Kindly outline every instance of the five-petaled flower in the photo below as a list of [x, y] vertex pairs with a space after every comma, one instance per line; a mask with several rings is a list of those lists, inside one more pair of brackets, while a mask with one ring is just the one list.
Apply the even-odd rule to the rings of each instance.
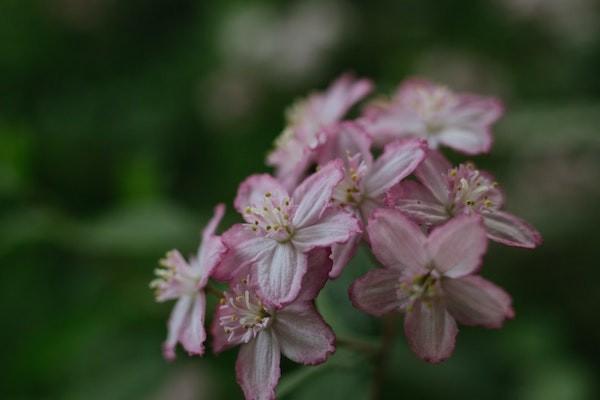
[[486, 233], [479, 216], [460, 216], [433, 230], [429, 236], [424, 235], [420, 228], [398, 210], [390, 209], [377, 209], [371, 216], [367, 229], [374, 254], [385, 267], [372, 270], [354, 282], [350, 289], [350, 296], [354, 306], [370, 314], [378, 316], [395, 311], [406, 313], [404, 324], [406, 337], [412, 350], [421, 358], [429, 362], [436, 363], [447, 359], [453, 351], [458, 331], [456, 321], [466, 325], [479, 325], [491, 328], [499, 328], [505, 319], [514, 317], [510, 296], [500, 288], [476, 274], [487, 247]]
[[226, 250], [220, 238], [214, 234], [217, 227], [224, 214], [225, 206], [219, 203], [215, 208], [213, 217], [205, 228], [202, 235], [202, 242], [198, 249], [197, 254], [188, 263], [176, 249], [168, 252], [166, 257], [160, 261], [162, 267], [155, 271], [157, 278], [151, 282], [150, 286], [155, 289], [157, 301], [162, 302], [174, 299], [178, 299], [171, 314], [168, 324], [168, 336], [163, 345], [163, 351], [164, 357], [170, 360], [175, 358], [175, 346], [179, 341], [189, 354], [203, 355], [204, 351], [204, 343], [206, 336], [204, 325], [206, 300], [204, 289], [212, 272], [220, 261]]
[[387, 204], [396, 207], [417, 222], [431, 227], [444, 222], [456, 215], [468, 214], [478, 214], [482, 216], [489, 239], [511, 246], [527, 248], [534, 248], [543, 241], [539, 232], [525, 221], [501, 209], [504, 202], [504, 197], [492, 175], [484, 171], [477, 170], [473, 164], [462, 164], [454, 168], [438, 151], [429, 151], [426, 160], [421, 163], [415, 172], [421, 183], [410, 181], [404, 181], [388, 193]]
[[[360, 123], [352, 122], [343, 122], [328, 131], [329, 140], [320, 150], [318, 155], [320, 164], [337, 158], [344, 160], [344, 178], [336, 187], [332, 196], [334, 203], [355, 214], [362, 223], [366, 223], [369, 215], [374, 209], [384, 206], [386, 193], [403, 179], [412, 173], [425, 157], [426, 142], [421, 139], [408, 139], [400, 140], [387, 144], [379, 157], [375, 161], [370, 151], [371, 139]], [[338, 277], [342, 270], [352, 257], [363, 235], [358, 233], [345, 243], [340, 243], [332, 245], [332, 256], [334, 263], [331, 273], [332, 278]]]
[[330, 207], [330, 201], [334, 188], [344, 178], [342, 161], [336, 160], [324, 166], [317, 172], [307, 178], [296, 189], [291, 196], [279, 182], [269, 175], [255, 175], [250, 177], [240, 185], [234, 204], [247, 223], [235, 225], [223, 234], [223, 241], [228, 250], [214, 273], [216, 279], [227, 281], [234, 280], [249, 265], [253, 266], [250, 271], [251, 284], [256, 284], [258, 293], [263, 301], [277, 307], [293, 301], [298, 295], [307, 266], [307, 253], [314, 248], [329, 247], [333, 244], [345, 242], [352, 236], [360, 231], [359, 223], [353, 215], [337, 207]]
[[429, 146], [434, 149], [442, 145], [467, 154], [476, 154], [488, 152], [492, 144], [491, 125], [498, 120], [503, 113], [503, 106], [497, 99], [470, 94], [456, 93], [445, 87], [424, 80], [412, 79], [402, 84], [390, 101], [376, 101], [364, 110], [369, 132], [373, 135], [375, 143], [380, 146], [399, 138], [409, 136], [425, 138], [429, 142]]
[[344, 74], [333, 83], [326, 91], [312, 94], [294, 104], [287, 112], [287, 126], [275, 143], [275, 149], [267, 156], [267, 163], [275, 168], [277, 178], [287, 190], [292, 191], [305, 174], [315, 159], [315, 149], [325, 141], [327, 137], [324, 131], [343, 117], [353, 105], [367, 95], [372, 89], [373, 85], [371, 81], [366, 79], [355, 79], [351, 74]]
[[326, 282], [331, 264], [327, 249], [314, 249], [308, 256], [309, 271], [304, 277], [300, 294], [295, 301], [281, 308], [275, 308], [263, 303], [254, 291], [247, 277], [231, 283], [230, 289], [225, 293], [215, 314], [211, 328], [211, 332], [214, 338], [213, 348], [216, 353], [235, 346], [240, 345], [236, 366], [237, 379], [247, 400], [267, 400], [275, 398], [275, 388], [280, 376], [280, 357], [282, 353], [292, 361], [307, 365], [323, 363], [335, 349], [335, 335], [318, 313], [314, 304], [314, 299]]

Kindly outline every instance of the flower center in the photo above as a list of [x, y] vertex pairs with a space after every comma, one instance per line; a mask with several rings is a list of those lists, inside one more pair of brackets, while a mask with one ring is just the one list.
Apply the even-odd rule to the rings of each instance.
[[363, 199], [363, 194], [360, 188], [360, 183], [362, 179], [366, 174], [368, 167], [366, 163], [361, 158], [361, 154], [356, 154], [351, 157], [348, 153], [347, 158], [347, 163], [345, 169], [345, 175], [343, 180], [335, 187], [332, 197], [333, 201], [342, 206], [356, 206], [360, 205]]
[[432, 268], [432, 271], [425, 274], [415, 276], [412, 280], [400, 280], [397, 290], [397, 297], [405, 300], [405, 307], [407, 311], [410, 311], [417, 300], [420, 300], [424, 302], [430, 302], [440, 295], [439, 285], [439, 276]]
[[249, 206], [244, 209], [245, 218], [253, 231], [260, 232], [266, 236], [282, 242], [289, 241], [295, 232], [291, 223], [291, 216], [293, 209], [293, 201], [287, 196], [282, 199], [276, 199], [270, 191], [264, 194], [262, 206]]
[[269, 327], [272, 322], [273, 318], [271, 314], [263, 305], [256, 295], [247, 288], [248, 278], [245, 278], [228, 292], [226, 292], [220, 303], [220, 311], [221, 315], [219, 322], [227, 336], [228, 343], [247, 343], [253, 339], [260, 331]]
[[490, 212], [496, 210], [500, 205], [501, 194], [497, 188], [498, 184], [479, 172], [473, 164], [460, 164], [457, 168], [450, 169], [447, 176], [448, 177], [450, 192], [450, 198], [453, 202], [450, 212], [462, 211], [464, 210], [478, 212]]
[[161, 259], [159, 268], [155, 269], [156, 278], [150, 284], [150, 288], [155, 289], [155, 297], [159, 300], [182, 295], [192, 295], [196, 293], [198, 289], [198, 283], [200, 278], [183, 259], [179, 263], [174, 259], [175, 255], [169, 253], [166, 258]]

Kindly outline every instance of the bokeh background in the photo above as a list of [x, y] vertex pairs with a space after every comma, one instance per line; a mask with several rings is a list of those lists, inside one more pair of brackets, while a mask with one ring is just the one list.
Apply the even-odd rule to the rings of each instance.
[[[148, 286], [158, 259], [172, 247], [191, 254], [215, 202], [231, 203], [238, 184], [246, 175], [265, 170], [264, 157], [284, 125], [284, 109], [296, 98], [323, 87], [345, 70], [375, 79], [378, 91], [388, 94], [404, 77], [418, 75], [445, 83], [454, 88], [500, 96], [507, 104], [507, 114], [496, 127], [493, 154], [474, 161], [495, 173], [507, 193], [509, 210], [532, 222], [544, 234], [545, 244], [534, 252], [492, 245], [482, 273], [512, 293], [518, 317], [501, 331], [462, 328], [454, 357], [440, 366], [425, 365], [412, 355], [401, 337], [390, 351], [390, 363], [384, 382], [384, 398], [536, 399], [593, 399], [600, 395], [600, 229], [600, 3], [593, 0], [492, 0], [323, 1], [61, 0], [1, 0], [0, 5], [0, 313], [0, 397], [10, 399], [240, 399], [233, 372], [235, 350], [217, 357], [189, 358], [181, 353], [175, 364], [162, 361], [160, 349], [171, 304], [156, 304]], [[370, 392], [371, 368], [362, 356], [341, 349], [326, 366], [305, 369], [286, 362], [280, 388], [283, 399], [366, 399]], [[380, 323], [351, 309], [345, 291], [349, 282], [372, 263], [361, 253], [342, 278], [329, 286], [318, 303], [338, 333], [371, 341], [379, 335]], [[229, 210], [225, 223], [233, 223], [237, 217]]]

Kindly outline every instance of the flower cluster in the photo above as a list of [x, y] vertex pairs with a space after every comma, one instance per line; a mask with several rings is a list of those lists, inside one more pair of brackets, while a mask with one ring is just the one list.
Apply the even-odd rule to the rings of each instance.
[[[178, 299], [168, 323], [168, 336], [163, 348], [165, 357], [173, 360], [177, 342], [191, 354], [204, 354], [206, 292], [216, 293], [219, 299], [210, 330], [215, 353], [240, 345], [236, 367], [237, 379], [247, 399], [273, 399], [280, 372], [281, 353], [294, 362], [310, 365], [324, 362], [335, 350], [335, 334], [315, 308], [315, 299], [329, 280], [339, 277], [361, 243], [368, 247], [380, 264], [355, 281], [349, 289], [350, 300], [356, 308], [376, 317], [391, 313], [403, 313], [406, 339], [414, 353], [427, 362], [438, 363], [453, 354], [458, 323], [496, 328], [515, 315], [507, 292], [478, 275], [489, 239], [510, 246], [533, 248], [541, 243], [541, 235], [526, 222], [502, 209], [504, 197], [492, 175], [468, 163], [452, 166], [437, 149], [444, 146], [469, 155], [488, 152], [492, 144], [491, 126], [504, 111], [496, 99], [454, 92], [445, 87], [417, 79], [404, 82], [389, 100], [373, 100], [356, 119], [345, 118], [350, 109], [372, 91], [372, 82], [345, 74], [322, 93], [316, 93], [295, 104], [288, 113], [288, 124], [266, 160], [276, 173], [252, 175], [241, 183], [233, 204], [243, 221], [228, 228], [221, 236], [214, 234], [224, 213], [224, 205], [217, 205], [214, 216], [206, 228], [197, 255], [187, 262], [177, 250], [169, 251], [152, 284], [158, 301]], [[228, 285], [229, 289], [221, 294], [209, 282], [209, 278]]]

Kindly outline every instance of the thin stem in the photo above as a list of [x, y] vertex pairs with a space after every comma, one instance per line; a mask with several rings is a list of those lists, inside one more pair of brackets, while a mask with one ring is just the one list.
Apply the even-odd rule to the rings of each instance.
[[210, 294], [216, 297], [219, 299], [223, 298], [223, 292], [214, 287], [209, 281], [205, 287], [205, 289], [206, 293]]
[[398, 314], [388, 314], [383, 319], [383, 333], [380, 346], [375, 356], [374, 363], [372, 395], [373, 400], [381, 399], [383, 386], [385, 381], [385, 374], [387, 369], [389, 358], [395, 339], [397, 332]]

